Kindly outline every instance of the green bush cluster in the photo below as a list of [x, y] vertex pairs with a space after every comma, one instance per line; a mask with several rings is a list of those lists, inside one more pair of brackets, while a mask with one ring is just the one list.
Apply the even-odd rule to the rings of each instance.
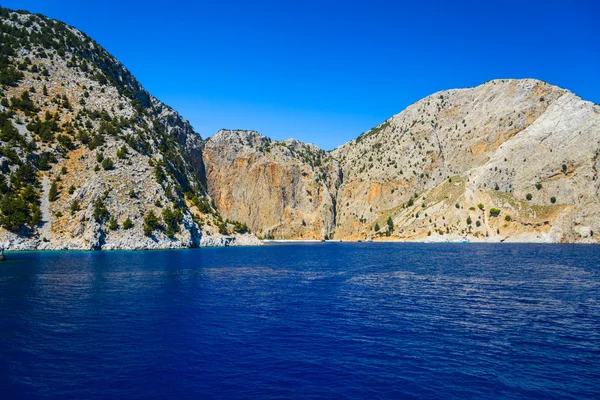
[[97, 198], [99, 199], [96, 199], [93, 205], [94, 209], [93, 210], [93, 215], [95, 219], [96, 222], [101, 223], [105, 221], [105, 220], [109, 218], [110, 214], [104, 203], [103, 199], [101, 198]]
[[133, 225], [132, 221], [128, 216], [125, 221], [123, 223], [123, 229], [126, 230], [130, 229], [134, 226]]
[[[39, 212], [39, 208], [33, 210], [31, 203], [15, 194], [11, 193], [3, 196], [0, 202], [0, 211], [2, 214], [0, 217], [0, 224], [12, 232], [22, 229], [25, 225], [34, 226], [41, 222], [41, 216]], [[37, 214], [34, 219], [34, 212], [38, 210]]]
[[498, 217], [500, 215], [501, 211], [500, 209], [495, 208], [491, 208], [489, 212], [490, 217]]
[[165, 207], [162, 211], [162, 214], [165, 227], [165, 234], [170, 238], [174, 237], [175, 233], [179, 232], [179, 224], [183, 219], [183, 215], [182, 211], [178, 208], [173, 209], [169, 207]]
[[144, 235], [149, 236], [153, 233], [153, 231], [162, 227], [158, 218], [152, 209], [145, 215], [144, 220], [143, 229]]

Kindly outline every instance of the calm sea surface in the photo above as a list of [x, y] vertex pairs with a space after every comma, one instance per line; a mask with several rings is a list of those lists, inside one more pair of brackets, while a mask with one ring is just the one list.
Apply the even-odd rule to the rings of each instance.
[[493, 399], [600, 399], [600, 246], [567, 245], [329, 244], [271, 245], [258, 248], [228, 248], [135, 252], [48, 252], [8, 253], [10, 260], [0, 264], [0, 399], [151, 399], [222, 398]]

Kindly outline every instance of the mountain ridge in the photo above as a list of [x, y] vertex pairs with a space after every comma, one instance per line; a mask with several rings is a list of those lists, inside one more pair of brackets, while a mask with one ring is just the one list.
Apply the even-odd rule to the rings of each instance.
[[88, 36], [60, 22], [24, 12], [0, 9], [0, 67], [0, 244], [9, 249], [110, 249], [173, 248], [212, 245], [260, 244], [259, 238], [424, 241], [513, 241], [598, 243], [600, 224], [599, 180], [600, 108], [563, 89], [535, 79], [496, 79], [471, 88], [443, 90], [421, 99], [352, 140], [330, 151], [293, 139], [276, 141], [251, 130], [221, 130], [203, 141], [186, 119], [147, 92], [125, 67]]
[[[527, 200], [522, 206], [523, 222], [516, 219], [520, 210], [510, 205], [510, 201], [501, 204], [496, 195], [514, 196], [510, 174], [517, 174], [513, 161], [506, 158], [512, 170], [508, 177], [495, 176], [492, 194], [482, 192], [487, 185], [482, 177], [475, 177], [477, 186], [468, 190], [470, 196], [462, 201], [474, 201], [468, 205], [458, 205], [469, 212], [461, 211], [462, 221], [454, 221], [453, 229], [448, 223], [435, 221], [420, 227], [421, 232], [415, 226], [413, 235], [398, 235], [398, 228], [388, 234], [386, 217], [392, 217], [392, 225], [414, 225], [415, 221], [393, 210], [405, 206], [415, 196], [431, 191], [452, 177], [480, 170], [492, 158], [493, 151], [517, 140], [538, 126], [549, 109], [555, 115], [568, 109], [566, 104], [558, 108], [553, 106], [569, 99], [592, 113], [586, 139], [591, 148], [598, 148], [598, 105], [582, 100], [571, 92], [536, 79], [495, 79], [473, 88], [439, 91], [414, 103], [365, 133], [329, 152], [331, 158], [341, 165], [342, 182], [336, 185], [336, 194], [331, 202], [336, 204], [336, 210], [330, 214], [334, 216], [335, 229], [325, 230], [309, 238], [331, 237], [348, 240], [364, 239], [375, 236], [381, 240], [597, 241], [592, 237], [598, 223], [595, 214], [589, 223], [595, 227], [584, 226], [577, 228], [579, 233], [561, 231], [565, 227], [552, 231], [550, 220], [537, 221], [537, 215], [531, 208], [537, 206], [554, 208], [556, 212], [562, 206], [554, 203], [575, 203], [574, 197], [560, 200], [562, 187], [558, 187], [543, 199], [533, 198], [534, 190], [541, 193], [551, 191], [542, 187], [542, 177], [529, 177], [519, 183], [521, 199], [511, 199], [511, 201]], [[399, 147], [379, 158], [378, 163], [365, 163], [392, 139], [412, 134], [413, 146]], [[272, 229], [261, 232], [267, 236], [298, 238], [298, 232], [292, 233], [270, 225]], [[512, 221], [481, 215], [485, 214], [485, 201]], [[444, 119], [460, 117], [450, 125], [441, 127], [447, 133], [437, 132]], [[470, 118], [475, 123], [473, 131], [484, 129], [477, 136], [467, 126]], [[413, 152], [411, 157], [394, 159], [396, 153]], [[457, 112], [457, 107], [474, 105], [475, 109]], [[462, 106], [452, 103], [454, 98], [469, 97], [461, 100]], [[405, 179], [404, 170], [408, 166], [412, 175]], [[401, 166], [399, 174], [390, 172], [393, 161], [394, 170]], [[412, 186], [410, 191], [396, 191], [404, 186]], [[472, 213], [474, 206], [484, 205], [484, 210], [475, 207], [479, 213]], [[457, 131], [455, 139], [448, 137], [448, 132]], [[465, 143], [473, 142], [467, 152], [464, 148]], [[576, 159], [581, 156], [573, 153], [568, 157]], [[562, 168], [562, 161], [555, 163], [559, 170]], [[282, 221], [283, 227], [295, 221]], [[438, 215], [443, 220], [451, 215]], [[453, 149], [453, 141], [460, 145]], [[374, 231], [377, 223], [381, 231]], [[597, 201], [588, 193], [589, 200]], [[531, 226], [537, 229], [527, 229], [523, 227]], [[435, 177], [428, 169], [435, 170]], [[537, 171], [537, 165], [529, 169]], [[353, 214], [352, 218], [345, 217], [347, 214]], [[595, 180], [589, 181], [593, 188]], [[432, 159], [425, 162], [424, 156]], [[486, 227], [478, 231], [473, 228]], [[586, 123], [580, 118], [583, 127]], [[531, 195], [531, 200], [524, 199]], [[367, 142], [371, 147], [365, 148]]]

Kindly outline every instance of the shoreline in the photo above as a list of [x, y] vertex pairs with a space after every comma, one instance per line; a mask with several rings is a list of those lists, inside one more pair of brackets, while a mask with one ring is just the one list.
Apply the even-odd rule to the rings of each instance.
[[308, 245], [333, 243], [342, 244], [472, 244], [575, 244], [596, 245], [600, 244], [596, 241], [581, 241], [569, 242], [548, 240], [548, 238], [530, 238], [524, 237], [506, 238], [498, 240], [474, 240], [470, 238], [455, 238], [458, 240], [437, 240], [430, 238], [423, 240], [390, 240], [390, 238], [369, 240], [331, 239], [327, 240], [311, 239], [266, 239], [262, 240], [255, 238], [249, 241], [247, 237], [223, 237], [218, 238], [209, 237], [213, 240], [204, 240], [193, 243], [186, 243], [178, 241], [172, 242], [156, 242], [150, 246], [137, 244], [132, 246], [127, 243], [108, 243], [100, 247], [77, 246], [77, 244], [72, 242], [65, 245], [53, 245], [47, 242], [21, 243], [0, 243], [0, 247], [6, 252], [65, 251], [141, 251], [164, 250], [180, 250], [202, 248], [247, 247], [254, 247], [268, 245]]
[[[376, 241], [372, 242], [342, 241], [336, 240], [323, 242], [315, 240], [270, 240], [264, 241], [263, 245], [308, 245], [334, 243], [346, 245], [359, 244], [374, 244], [379, 245], [383, 244], [400, 245], [432, 244], [435, 245], [536, 245], [567, 245], [589, 246], [598, 245], [598, 243], [574, 242], [508, 242], [485, 242], [481, 241], [473, 242], [435, 242], [413, 241]], [[78, 248], [52, 248], [38, 249], [34, 248], [20, 249], [4, 249], [4, 255], [12, 253], [27, 253], [46, 252], [50, 253], [61, 252], [132, 252], [175, 251], [189, 250], [212, 249], [239, 248], [253, 248], [263, 246], [261, 245], [236, 245], [232, 246], [207, 246], [185, 247], [157, 248], [122, 248], [100, 249]]]
[[453, 241], [438, 241], [416, 240], [375, 240], [371, 241], [363, 240], [359, 241], [355, 240], [316, 240], [312, 239], [308, 240], [294, 239], [287, 240], [283, 239], [277, 240], [263, 240], [263, 244], [305, 244], [328, 243], [357, 244], [361, 243], [370, 244], [500, 244], [537, 244], [560, 245], [600, 245], [598, 242], [571, 242], [523, 240], [505, 241], [483, 241], [479, 240]]

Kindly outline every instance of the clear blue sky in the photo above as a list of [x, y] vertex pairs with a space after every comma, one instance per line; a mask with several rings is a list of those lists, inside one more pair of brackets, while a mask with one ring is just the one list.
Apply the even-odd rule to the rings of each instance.
[[0, 0], [3, 7], [25, 9], [61, 20], [87, 33], [121, 61], [151, 93], [180, 112], [204, 138], [221, 128], [254, 129], [275, 139], [293, 137], [331, 149], [351, 139], [421, 98], [439, 90], [473, 86], [495, 78], [538, 78], [568, 89], [588, 100], [600, 103], [600, 1], [410, 1], [270, 1], [105, 1]]

